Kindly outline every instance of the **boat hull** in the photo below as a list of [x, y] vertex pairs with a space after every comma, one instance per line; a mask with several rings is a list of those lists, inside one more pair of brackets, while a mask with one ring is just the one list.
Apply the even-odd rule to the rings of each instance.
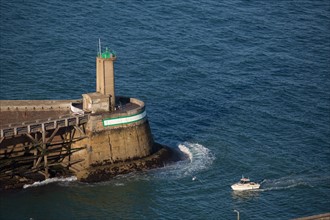
[[260, 188], [260, 184], [255, 183], [253, 184], [244, 184], [236, 183], [238, 184], [234, 184], [230, 187], [235, 191], [240, 191], [251, 190], [258, 189]]

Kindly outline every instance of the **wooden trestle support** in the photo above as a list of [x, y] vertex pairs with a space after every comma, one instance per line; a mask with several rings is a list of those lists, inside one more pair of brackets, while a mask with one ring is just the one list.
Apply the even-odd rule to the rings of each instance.
[[82, 139], [86, 138], [85, 127], [88, 120], [88, 115], [81, 116], [69, 116], [43, 122], [39, 122], [6, 127], [1, 129], [0, 144], [0, 178], [5, 178], [12, 177], [17, 175], [22, 177], [36, 173], [41, 173], [45, 179], [51, 177], [50, 170], [56, 170], [59, 168], [69, 170], [73, 165], [82, 161], [82, 159], [74, 161], [70, 158], [73, 153], [86, 148], [86, 146], [72, 147], [72, 144]]

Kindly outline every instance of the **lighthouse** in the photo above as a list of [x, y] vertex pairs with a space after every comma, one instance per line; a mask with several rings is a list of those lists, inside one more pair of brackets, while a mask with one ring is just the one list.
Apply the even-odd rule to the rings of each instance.
[[104, 112], [111, 112], [115, 110], [116, 103], [115, 88], [114, 62], [117, 58], [115, 52], [108, 49], [107, 47], [103, 53], [101, 50], [101, 46], [100, 46], [98, 54], [96, 58], [96, 92], [92, 93], [83, 94], [83, 107], [84, 111], [95, 113]]
[[100, 51], [96, 59], [96, 92], [97, 92], [109, 97], [109, 103], [110, 111], [113, 111], [116, 103], [115, 102], [115, 88], [114, 67], [114, 61], [116, 60], [116, 56], [114, 52], [109, 50], [110, 49], [106, 48], [106, 51], [102, 53]]

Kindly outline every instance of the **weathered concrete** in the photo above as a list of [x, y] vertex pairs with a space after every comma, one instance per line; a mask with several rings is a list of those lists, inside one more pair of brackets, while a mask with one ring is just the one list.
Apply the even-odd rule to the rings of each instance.
[[105, 129], [104, 131], [98, 132], [94, 132], [88, 131], [87, 134], [89, 138], [75, 144], [81, 145], [86, 144], [91, 147], [88, 150], [90, 153], [85, 156], [91, 155], [89, 157], [89, 164], [101, 164], [105, 162], [115, 162], [122, 161], [144, 157], [150, 155], [153, 151], [153, 141], [148, 121], [146, 120], [134, 124], [130, 126], [125, 126], [118, 128]]
[[111, 111], [110, 98], [109, 96], [101, 94], [102, 93], [94, 92], [96, 93], [91, 93], [83, 94], [83, 104], [84, 108], [83, 110], [87, 112], [95, 113]]
[[81, 172], [77, 173], [79, 179], [84, 182], [95, 182], [108, 180], [113, 177], [120, 174], [125, 174], [134, 171], [143, 171], [164, 166], [168, 162], [177, 161], [178, 159], [170, 148], [157, 144], [154, 146], [158, 149], [155, 153], [143, 158], [134, 160], [130, 160], [123, 162], [119, 162], [111, 164], [100, 165], [96, 166], [92, 166], [85, 170]]
[[97, 57], [96, 60], [96, 92], [97, 92], [104, 95], [109, 97], [110, 101], [109, 103], [111, 111], [112, 110], [113, 110], [116, 104], [115, 101], [115, 88], [114, 67], [114, 63], [113, 63], [116, 59], [116, 57], [107, 58]]

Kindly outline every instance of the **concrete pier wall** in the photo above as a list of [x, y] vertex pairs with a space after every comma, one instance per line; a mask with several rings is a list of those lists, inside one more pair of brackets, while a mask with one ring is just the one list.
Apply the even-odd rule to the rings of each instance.
[[[81, 146], [87, 146], [86, 150], [78, 152], [72, 156], [75, 161], [76, 160], [83, 158], [87, 159], [82, 163], [84, 168], [92, 166], [102, 165], [143, 158], [148, 156], [155, 152], [154, 142], [147, 117], [140, 117], [138, 121], [129, 122], [129, 118], [141, 115], [145, 116], [145, 107], [143, 102], [130, 97], [129, 102], [136, 105], [137, 107], [133, 109], [125, 111], [120, 111], [116, 113], [109, 113], [90, 115], [89, 120], [86, 126], [86, 134], [88, 138], [75, 143], [74, 146], [80, 147]], [[106, 125], [106, 121], [111, 120], [115, 120], [120, 118], [123, 122], [122, 124]]]
[[113, 128], [98, 132], [87, 131], [88, 138], [75, 143], [74, 146], [80, 147], [81, 146], [87, 146], [86, 150], [75, 153], [72, 157], [75, 161], [82, 158], [86, 159], [83, 167], [86, 168], [92, 166], [102, 165], [131, 160], [138, 159], [151, 155], [154, 151], [153, 146], [154, 142], [151, 133], [148, 121], [146, 120], [127, 126]]

